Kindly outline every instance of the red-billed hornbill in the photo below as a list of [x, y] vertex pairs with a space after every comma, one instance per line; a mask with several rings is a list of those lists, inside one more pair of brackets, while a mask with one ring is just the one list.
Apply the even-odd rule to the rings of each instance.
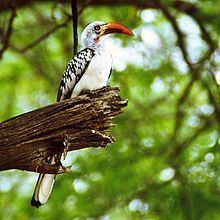
[[[106, 49], [103, 41], [109, 34], [114, 33], [119, 33], [133, 36], [133, 32], [123, 25], [112, 22], [108, 23], [96, 21], [86, 26], [82, 33], [81, 37], [81, 41], [83, 49], [72, 58], [66, 67], [66, 68], [62, 77], [57, 96], [57, 101], [65, 100], [66, 99], [75, 97], [79, 95], [81, 91], [86, 90], [93, 90], [101, 88], [107, 85], [107, 82], [111, 72], [112, 66], [112, 56]], [[48, 200], [50, 194], [55, 180], [56, 174], [40, 174], [38, 179], [32, 199], [31, 204], [34, 206], [38, 207], [43, 204]], [[55, 163], [55, 156], [50, 159], [51, 163]]]

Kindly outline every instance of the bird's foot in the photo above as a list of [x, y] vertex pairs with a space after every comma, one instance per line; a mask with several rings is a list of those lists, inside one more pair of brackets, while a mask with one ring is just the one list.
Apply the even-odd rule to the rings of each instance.
[[103, 87], [101, 88], [103, 89], [107, 89], [105, 88], [109, 89], [112, 87], [108, 85]]
[[60, 166], [58, 171], [57, 174], [67, 173], [71, 171], [71, 166], [66, 167], [62, 166]]

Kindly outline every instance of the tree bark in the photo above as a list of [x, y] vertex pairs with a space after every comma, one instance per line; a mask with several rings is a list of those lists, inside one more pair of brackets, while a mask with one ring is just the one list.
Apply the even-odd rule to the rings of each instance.
[[0, 124], [0, 170], [17, 169], [43, 173], [61, 173], [66, 171], [59, 159], [53, 165], [47, 160], [53, 155], [59, 155], [66, 151], [70, 151], [88, 147], [104, 147], [108, 144], [114, 142], [114, 138], [109, 135], [109, 129], [112, 125], [110, 120], [122, 112], [121, 108], [127, 105], [127, 100], [122, 100], [118, 95], [119, 89], [107, 87], [99, 90], [87, 92], [75, 98], [56, 103], [21, 115], [12, 118]]

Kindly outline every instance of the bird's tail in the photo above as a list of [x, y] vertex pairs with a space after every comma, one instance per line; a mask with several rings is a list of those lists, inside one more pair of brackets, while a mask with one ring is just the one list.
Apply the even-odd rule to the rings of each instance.
[[51, 193], [53, 186], [55, 180], [56, 174], [40, 174], [38, 178], [37, 184], [36, 184], [33, 196], [31, 201], [31, 205], [37, 207], [37, 208], [43, 204], [45, 204], [47, 201]]
[[[37, 207], [37, 208], [46, 203], [51, 193], [54, 183], [56, 176], [56, 174], [40, 174], [38, 178], [38, 180], [36, 184], [33, 196], [31, 201], [31, 205]], [[50, 163], [53, 164], [55, 163], [55, 156], [52, 156], [50, 159]]]

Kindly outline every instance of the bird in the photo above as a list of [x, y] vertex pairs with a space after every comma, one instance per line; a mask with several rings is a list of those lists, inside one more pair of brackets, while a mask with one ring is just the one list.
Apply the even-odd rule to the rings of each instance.
[[[111, 53], [108, 50], [104, 42], [105, 40], [110, 34], [117, 33], [134, 36], [133, 32], [130, 29], [123, 25], [118, 23], [112, 22], [95, 21], [87, 25], [84, 29], [81, 35], [81, 40], [82, 50], [75, 55], [69, 62], [66, 67], [61, 80], [58, 91], [57, 97], [57, 101], [61, 101], [78, 96], [83, 90], [94, 90], [102, 88], [107, 86], [107, 82], [111, 74], [113, 61]], [[56, 174], [39, 174], [39, 176], [34, 192], [31, 202], [31, 205], [37, 207], [37, 208], [46, 203], [51, 193], [55, 180]], [[55, 156], [50, 158], [51, 165], [54, 164], [56, 160]]]

